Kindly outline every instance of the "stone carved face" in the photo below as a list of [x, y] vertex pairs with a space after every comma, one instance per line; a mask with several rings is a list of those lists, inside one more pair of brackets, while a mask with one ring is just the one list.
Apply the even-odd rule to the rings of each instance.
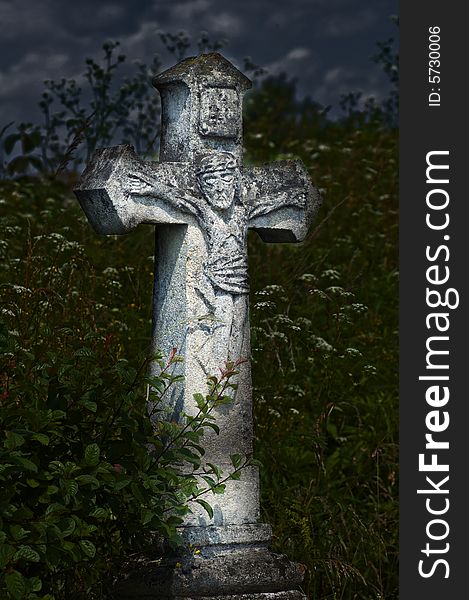
[[239, 171], [236, 159], [234, 155], [228, 152], [220, 152], [207, 155], [200, 161], [199, 168], [197, 172], [197, 179], [199, 187], [203, 195], [211, 206], [218, 210], [225, 210], [231, 207], [238, 187], [239, 179]]

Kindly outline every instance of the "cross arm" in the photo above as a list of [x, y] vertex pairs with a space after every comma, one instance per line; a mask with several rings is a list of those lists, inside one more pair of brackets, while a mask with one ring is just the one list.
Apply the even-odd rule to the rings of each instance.
[[[133, 147], [129, 145], [122, 145], [109, 148], [97, 149], [74, 191], [90, 223], [97, 232], [103, 234], [125, 234], [141, 223], [187, 223], [187, 219], [182, 212], [190, 212], [190, 210], [182, 211], [181, 205], [174, 201], [178, 194], [173, 190], [190, 188], [189, 181], [189, 170], [184, 163], [166, 163], [144, 162], [137, 156]], [[137, 183], [150, 182], [155, 186], [156, 194], [136, 193]], [[154, 197], [159, 198], [161, 202], [155, 201]]]
[[[156, 177], [153, 169], [149, 169], [147, 164], [142, 162], [140, 170], [132, 170], [129, 174], [129, 180], [127, 190], [134, 199], [151, 198], [162, 200], [186, 213], [196, 216], [203, 213], [202, 205], [199, 198], [180, 189], [181, 183], [176, 175], [175, 182], [166, 182], [160, 177]], [[172, 178], [165, 178], [167, 180]]]
[[306, 169], [302, 162], [298, 160], [281, 161], [258, 167], [252, 167], [244, 169], [243, 176], [243, 195], [248, 205], [249, 221], [249, 227], [257, 231], [261, 238], [267, 242], [298, 242], [303, 240], [316, 213], [319, 208], [321, 201], [319, 192], [313, 185]]

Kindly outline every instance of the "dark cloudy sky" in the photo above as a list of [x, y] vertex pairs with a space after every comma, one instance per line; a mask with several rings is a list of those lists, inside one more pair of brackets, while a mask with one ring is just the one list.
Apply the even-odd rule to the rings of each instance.
[[320, 103], [337, 106], [341, 93], [357, 90], [380, 97], [387, 92], [387, 83], [379, 68], [369, 60], [376, 50], [376, 42], [399, 34], [389, 17], [398, 13], [397, 0], [107, 0], [0, 0], [0, 128], [9, 121], [39, 120], [37, 106], [44, 79], [81, 78], [86, 57], [100, 58], [102, 54], [101, 46], [106, 39], [119, 40], [129, 62], [135, 59], [150, 63], [154, 52], [160, 52], [167, 66], [170, 59], [163, 49], [157, 33], [160, 29], [172, 32], [184, 30], [196, 37], [204, 29], [214, 39], [228, 38], [228, 43], [223, 50], [226, 57], [239, 66], [243, 65], [243, 57], [248, 55], [272, 74], [284, 71], [297, 79], [300, 93], [307, 94]]

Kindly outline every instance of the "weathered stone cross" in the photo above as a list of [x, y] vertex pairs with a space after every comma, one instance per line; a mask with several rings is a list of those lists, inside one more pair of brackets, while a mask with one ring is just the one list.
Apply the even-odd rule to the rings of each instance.
[[[216, 373], [226, 360], [250, 359], [248, 307], [247, 231], [253, 228], [266, 242], [294, 242], [302, 240], [319, 205], [319, 195], [300, 161], [282, 161], [259, 167], [242, 167], [242, 96], [252, 83], [220, 54], [215, 53], [187, 59], [156, 77], [153, 82], [161, 94], [162, 126], [159, 162], [142, 162], [129, 145], [98, 150], [85, 171], [75, 192], [90, 222], [99, 234], [124, 234], [141, 223], [155, 224], [157, 241], [154, 296], [153, 347], [168, 354], [174, 346], [184, 358], [182, 367], [185, 378], [168, 401], [175, 417], [181, 413], [192, 414], [198, 411], [192, 394], [205, 390], [207, 374]], [[250, 366], [248, 361], [240, 367], [235, 402], [220, 409], [216, 419], [221, 434], [204, 438], [205, 459], [230, 471], [230, 454], [252, 454], [252, 408]], [[203, 511], [194, 513], [185, 521], [188, 527], [214, 525], [218, 528], [256, 524], [259, 517], [258, 469], [251, 466], [239, 481], [229, 482], [225, 493], [214, 498], [214, 516], [211, 522]]]

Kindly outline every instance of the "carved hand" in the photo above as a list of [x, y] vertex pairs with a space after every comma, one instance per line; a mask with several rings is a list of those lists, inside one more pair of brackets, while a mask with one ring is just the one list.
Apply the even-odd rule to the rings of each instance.
[[142, 196], [151, 195], [155, 195], [155, 186], [151, 179], [147, 177], [130, 173], [129, 175], [128, 192], [132, 195]]
[[306, 204], [306, 195], [302, 190], [298, 192], [300, 193], [295, 193], [295, 190], [290, 197], [287, 201], [287, 205], [294, 207], [300, 208], [304, 208]]

